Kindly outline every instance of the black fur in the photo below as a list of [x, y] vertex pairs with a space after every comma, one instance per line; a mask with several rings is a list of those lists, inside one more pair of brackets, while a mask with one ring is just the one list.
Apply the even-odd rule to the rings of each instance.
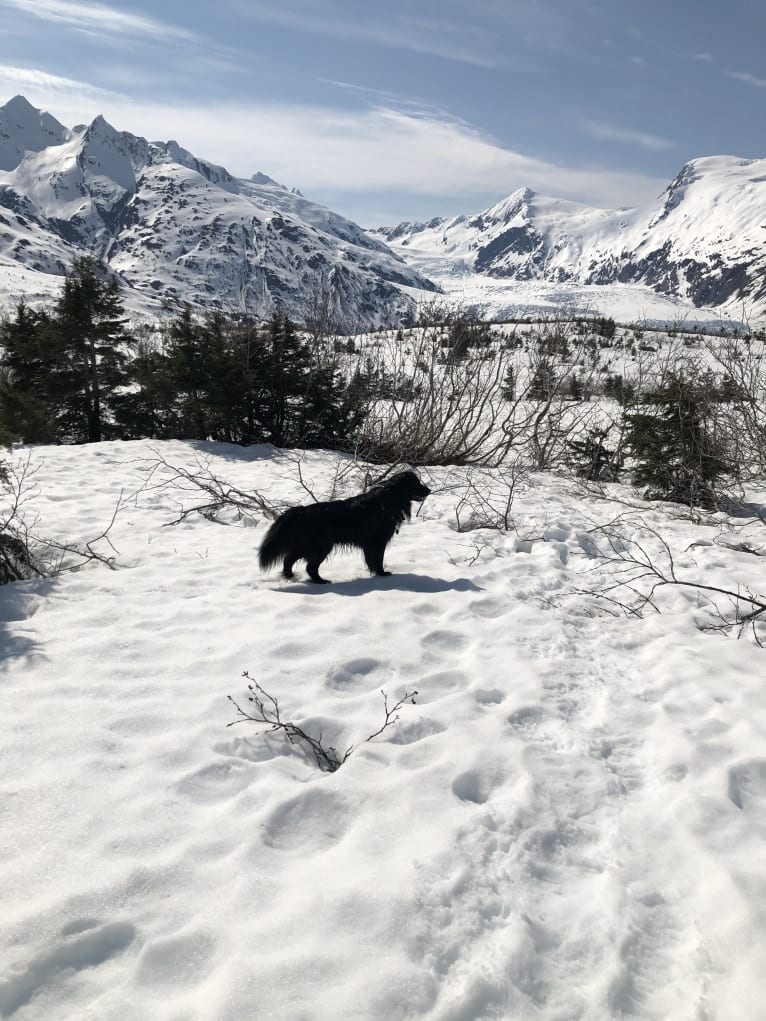
[[411, 517], [411, 501], [422, 502], [431, 492], [413, 471], [405, 471], [392, 476], [364, 493], [350, 498], [290, 508], [274, 521], [267, 533], [259, 551], [260, 568], [266, 570], [282, 561], [282, 575], [289, 579], [294, 577], [292, 569], [296, 561], [305, 558], [309, 578], [316, 583], [328, 583], [318, 573], [319, 567], [335, 547], [361, 549], [370, 572], [381, 576], [391, 574], [383, 566], [385, 549], [403, 521]]

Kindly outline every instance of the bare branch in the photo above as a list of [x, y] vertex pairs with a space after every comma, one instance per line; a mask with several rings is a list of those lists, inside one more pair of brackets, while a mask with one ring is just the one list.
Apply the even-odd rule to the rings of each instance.
[[287, 506], [273, 503], [256, 491], [246, 492], [222, 480], [210, 470], [210, 459], [196, 458], [196, 468], [191, 470], [168, 462], [158, 451], [154, 450], [155, 458], [144, 462], [144, 471], [148, 474], [142, 490], [166, 490], [172, 496], [173, 491], [190, 494], [198, 499], [202, 496], [202, 501], [188, 506], [181, 501], [177, 501], [180, 511], [179, 516], [165, 524], [175, 525], [195, 514], [200, 514], [212, 522], [224, 508], [234, 508], [239, 518], [255, 522], [259, 513], [270, 520], [276, 518]]
[[[701, 630], [715, 630], [728, 633], [735, 631], [740, 636], [750, 627], [756, 642], [761, 643], [755, 624], [766, 623], [766, 596], [752, 591], [743, 585], [732, 588], [680, 576], [669, 544], [657, 530], [645, 524], [638, 526], [639, 537], [627, 535], [622, 526], [613, 522], [593, 527], [588, 534], [605, 541], [600, 547], [596, 544], [591, 554], [597, 558], [601, 567], [607, 566], [614, 582], [595, 590], [576, 592], [616, 605], [627, 614], [639, 617], [648, 606], [661, 613], [654, 596], [662, 587], [674, 587], [698, 592], [700, 604], [710, 607], [717, 617], [717, 624], [700, 624]], [[717, 603], [716, 596], [729, 601], [730, 609], [724, 612]], [[657, 548], [649, 549], [648, 540]]]
[[[294, 722], [282, 719], [279, 702], [245, 671], [242, 676], [248, 680], [248, 700], [253, 707], [248, 710], [244, 709], [230, 695], [226, 696], [237, 712], [237, 719], [229, 723], [228, 727], [245, 722], [268, 725], [266, 733], [281, 732], [290, 744], [297, 747], [307, 754], [322, 771], [335, 772], [345, 763], [354, 749], [354, 745], [349, 746], [342, 755], [332, 746], [324, 746], [322, 732], [316, 738]], [[414, 697], [418, 692], [413, 690], [404, 694], [394, 705], [389, 706], [386, 693], [382, 691], [385, 717], [381, 726], [365, 738], [363, 744], [371, 741], [399, 720], [398, 712], [406, 703], [415, 704]]]

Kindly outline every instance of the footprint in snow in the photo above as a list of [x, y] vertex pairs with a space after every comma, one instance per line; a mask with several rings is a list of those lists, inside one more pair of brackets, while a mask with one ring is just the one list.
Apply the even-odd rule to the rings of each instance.
[[36, 956], [0, 983], [0, 1014], [8, 1018], [26, 1004], [39, 992], [47, 988], [66, 973], [87, 969], [104, 963], [127, 948], [135, 938], [136, 930], [132, 924], [124, 922], [111, 923], [101, 926], [94, 919], [81, 919], [69, 923], [62, 931], [63, 940], [56, 946]]
[[469, 643], [468, 638], [459, 632], [446, 630], [435, 630], [425, 635], [422, 640], [422, 645], [424, 649], [433, 654], [446, 653], [453, 653], [463, 650]]
[[393, 730], [389, 739], [389, 743], [397, 745], [409, 745], [443, 732], [446, 728], [442, 724], [430, 719], [425, 719], [408, 723], [399, 723]]
[[267, 732], [259, 734], [256, 738], [244, 738], [240, 737], [218, 743], [213, 746], [213, 751], [222, 756], [240, 759], [249, 762], [264, 762], [289, 753], [290, 745], [280, 736], [274, 737]]
[[565, 542], [571, 534], [572, 530], [570, 526], [566, 525], [562, 525], [559, 523], [558, 525], [547, 529], [544, 533], [543, 538], [548, 542]]
[[379, 660], [369, 657], [361, 657], [349, 661], [331, 670], [326, 681], [327, 686], [339, 690], [346, 690], [361, 683], [365, 678], [382, 668], [383, 664]]
[[249, 784], [252, 778], [251, 768], [237, 756], [227, 760], [214, 762], [183, 778], [178, 784], [179, 792], [197, 802], [214, 802], [228, 799], [235, 796]]
[[735, 806], [744, 811], [756, 811], [766, 809], [766, 759], [753, 759], [741, 762], [731, 767], [728, 773], [728, 796]]
[[473, 601], [470, 605], [469, 609], [472, 614], [488, 619], [493, 619], [499, 617], [508, 610], [508, 605], [507, 601], [493, 598], [485, 598]]
[[454, 794], [460, 801], [481, 805], [486, 803], [489, 799], [495, 786], [493, 778], [487, 774], [475, 769], [470, 769], [461, 774], [453, 781], [452, 788]]
[[195, 985], [207, 969], [214, 956], [217, 944], [215, 939], [209, 934], [203, 931], [188, 931], [150, 942], [144, 949], [139, 960], [138, 969], [138, 980], [140, 984], [152, 986], [177, 986], [187, 989]]
[[521, 707], [513, 712], [507, 717], [508, 724], [514, 729], [525, 735], [529, 735], [535, 733], [539, 727], [545, 720], [547, 715], [544, 709], [538, 705]]
[[488, 688], [486, 689], [477, 689], [473, 692], [476, 702], [480, 705], [489, 706], [499, 704], [504, 700], [505, 696], [503, 692], [496, 688]]
[[279, 806], [265, 824], [262, 839], [267, 846], [284, 851], [301, 853], [308, 849], [313, 853], [332, 847], [341, 839], [350, 825], [349, 810], [345, 801], [333, 792], [312, 788]]
[[418, 689], [417, 703], [421, 705], [438, 700], [459, 688], [464, 688], [468, 686], [469, 680], [465, 673], [459, 670], [441, 670], [421, 677], [418, 681]]

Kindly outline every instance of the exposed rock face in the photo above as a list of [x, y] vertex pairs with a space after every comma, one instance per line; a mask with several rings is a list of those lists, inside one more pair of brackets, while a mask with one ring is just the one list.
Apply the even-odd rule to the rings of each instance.
[[405, 257], [417, 255], [417, 265], [429, 273], [429, 257], [442, 266], [452, 261], [455, 269], [520, 280], [575, 281], [582, 284], [641, 283], [664, 293], [688, 299], [697, 306], [749, 305], [756, 314], [766, 312], [766, 159], [752, 160], [720, 155], [689, 162], [650, 209], [604, 210], [542, 196], [524, 188], [474, 217], [439, 218], [428, 224], [402, 224], [371, 233], [384, 238]]
[[90, 254], [104, 263], [123, 281], [130, 307], [149, 312], [182, 304], [266, 315], [279, 306], [300, 318], [327, 292], [331, 298], [335, 320], [352, 327], [400, 321], [411, 313], [414, 301], [401, 287], [434, 290], [434, 285], [409, 267], [403, 259], [352, 222], [257, 173], [249, 180], [237, 179], [225, 169], [194, 156], [175, 141], [155, 142], [115, 129], [102, 118], [70, 130], [17, 96], [0, 109], [0, 289], [3, 285], [3, 270], [22, 270], [37, 281], [41, 294], [57, 292], [60, 282], [49, 275], [63, 274], [75, 257]]

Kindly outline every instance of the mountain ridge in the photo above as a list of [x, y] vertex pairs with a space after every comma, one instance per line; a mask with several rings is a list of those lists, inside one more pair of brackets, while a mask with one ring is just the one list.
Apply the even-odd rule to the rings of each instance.
[[312, 302], [329, 299], [332, 318], [340, 326], [376, 325], [411, 318], [415, 303], [410, 291], [435, 291], [437, 287], [355, 223], [291, 191], [259, 171], [249, 180], [234, 177], [226, 168], [197, 157], [175, 141], [157, 142], [115, 128], [102, 116], [70, 130], [20, 96], [0, 108], [0, 288], [10, 293], [22, 270], [44, 293], [51, 293], [75, 257], [91, 254], [123, 282], [128, 305], [150, 313], [187, 303], [200, 309], [219, 308], [263, 316], [281, 307], [300, 319]]
[[657, 200], [646, 208], [602, 209], [538, 194], [522, 187], [478, 214], [438, 217], [426, 223], [405, 222], [371, 231], [423, 272], [438, 278], [446, 274], [476, 273], [498, 278], [591, 284], [629, 283], [646, 285], [661, 293], [686, 299], [696, 306], [732, 307], [745, 302], [758, 313], [766, 313], [766, 160], [714, 155], [688, 161]]

